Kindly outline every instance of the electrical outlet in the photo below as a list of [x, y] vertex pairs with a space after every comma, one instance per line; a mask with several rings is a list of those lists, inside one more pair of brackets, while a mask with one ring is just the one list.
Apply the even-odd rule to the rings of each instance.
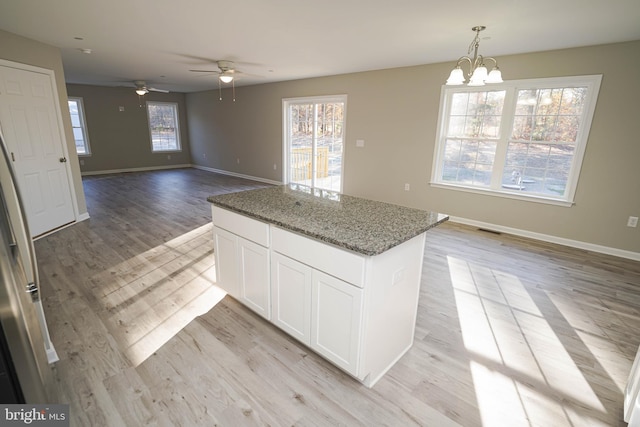
[[405, 183], [404, 188], [405, 191], [410, 191], [410, 185], [409, 183]]
[[629, 227], [633, 227], [633, 228], [637, 227], [638, 221], [638, 217], [630, 216], [628, 219], [627, 226]]
[[171, 155], [167, 155], [167, 159], [170, 160], [171, 160]]
[[277, 170], [277, 165], [275, 162], [273, 165], [273, 170]]
[[240, 158], [237, 158], [237, 164], [240, 164]]

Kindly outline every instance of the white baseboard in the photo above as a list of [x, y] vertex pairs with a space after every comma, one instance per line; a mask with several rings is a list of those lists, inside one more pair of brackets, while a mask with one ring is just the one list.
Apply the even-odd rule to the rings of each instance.
[[84, 212], [86, 213], [79, 214], [77, 218], [76, 222], [81, 222], [90, 218], [89, 214], [88, 212]]
[[281, 185], [283, 182], [270, 180], [263, 178], [241, 174], [233, 172], [207, 167], [199, 165], [191, 165], [191, 167], [198, 169], [216, 173], [231, 176], [247, 179], [255, 181], [262, 182], [275, 185]]
[[633, 260], [640, 261], [640, 253], [579, 241], [559, 237], [545, 234], [498, 225], [459, 217], [450, 217], [450, 221], [489, 230], [533, 239], [562, 245], [590, 251], [619, 257]]
[[[640, 253], [575, 240], [539, 233], [494, 224], [458, 217], [451, 217], [449, 221], [485, 229], [562, 245], [623, 258], [640, 261]], [[185, 168], [194, 168], [224, 175], [232, 176], [275, 185], [281, 185], [282, 182], [213, 168], [194, 164], [176, 165], [136, 168], [86, 172], [82, 172], [82, 176], [89, 175], [111, 174], [127, 172], [150, 171], [155, 170]], [[78, 221], [82, 221], [89, 218], [89, 213], [79, 215]]]
[[190, 164], [179, 164], [177, 165], [154, 166], [146, 167], [130, 168], [95, 171], [87, 171], [81, 172], [81, 176], [87, 176], [98, 175], [111, 174], [133, 172], [151, 171], [158, 170], [163, 170], [185, 168], [189, 168], [193, 166]]

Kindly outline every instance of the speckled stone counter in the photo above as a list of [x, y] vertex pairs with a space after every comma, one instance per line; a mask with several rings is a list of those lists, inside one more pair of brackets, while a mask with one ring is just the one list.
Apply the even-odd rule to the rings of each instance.
[[377, 255], [414, 237], [448, 220], [447, 215], [389, 204], [299, 185], [291, 184], [213, 196], [207, 199], [212, 204], [325, 242], [369, 256]]

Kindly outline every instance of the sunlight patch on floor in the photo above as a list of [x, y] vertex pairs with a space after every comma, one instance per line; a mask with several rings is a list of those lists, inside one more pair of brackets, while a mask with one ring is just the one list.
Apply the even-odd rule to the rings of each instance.
[[[588, 313], [574, 302], [570, 297], [557, 295], [548, 293], [548, 296], [558, 310], [574, 329], [584, 344], [598, 361], [602, 367], [607, 373], [615, 384], [622, 395], [626, 386], [629, 371], [631, 366], [629, 361], [622, 353], [618, 347], [609, 340], [606, 333], [596, 323]], [[599, 308], [592, 308], [598, 315]], [[611, 318], [606, 321], [611, 323]]]
[[149, 250], [91, 278], [91, 282], [104, 308], [105, 323], [133, 366], [139, 365], [197, 317], [211, 310], [227, 294], [215, 285], [215, 260], [213, 252], [212, 225], [207, 224]]
[[517, 276], [448, 256], [448, 263], [464, 344], [468, 352], [477, 401], [483, 426], [521, 425], [525, 421], [532, 425], [549, 425], [552, 419], [556, 426], [559, 420], [565, 419], [567, 425], [604, 425], [598, 419], [582, 415], [578, 417], [571, 407], [578, 406], [591, 408], [595, 414], [605, 412], [605, 408], [563, 345]]

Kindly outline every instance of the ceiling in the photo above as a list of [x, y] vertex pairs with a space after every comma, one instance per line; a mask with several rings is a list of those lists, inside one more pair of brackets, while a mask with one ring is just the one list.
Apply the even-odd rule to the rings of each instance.
[[[503, 55], [636, 40], [640, 40], [640, 0], [487, 0], [483, 1], [401, 0], [329, 0], [317, 1], [283, 0], [187, 0], [182, 2], [174, 0], [0, 0], [0, 29], [61, 48], [66, 80], [71, 83], [113, 86], [132, 85], [134, 80], [145, 80], [151, 86], [172, 91], [191, 92], [218, 88], [216, 75], [188, 71], [192, 69], [216, 70], [215, 60], [232, 60], [241, 73], [235, 85], [246, 85], [450, 61], [466, 54], [474, 35], [470, 28], [484, 24], [487, 28], [481, 35], [480, 54], [498, 57]], [[83, 53], [83, 49], [91, 49], [91, 54]]]

